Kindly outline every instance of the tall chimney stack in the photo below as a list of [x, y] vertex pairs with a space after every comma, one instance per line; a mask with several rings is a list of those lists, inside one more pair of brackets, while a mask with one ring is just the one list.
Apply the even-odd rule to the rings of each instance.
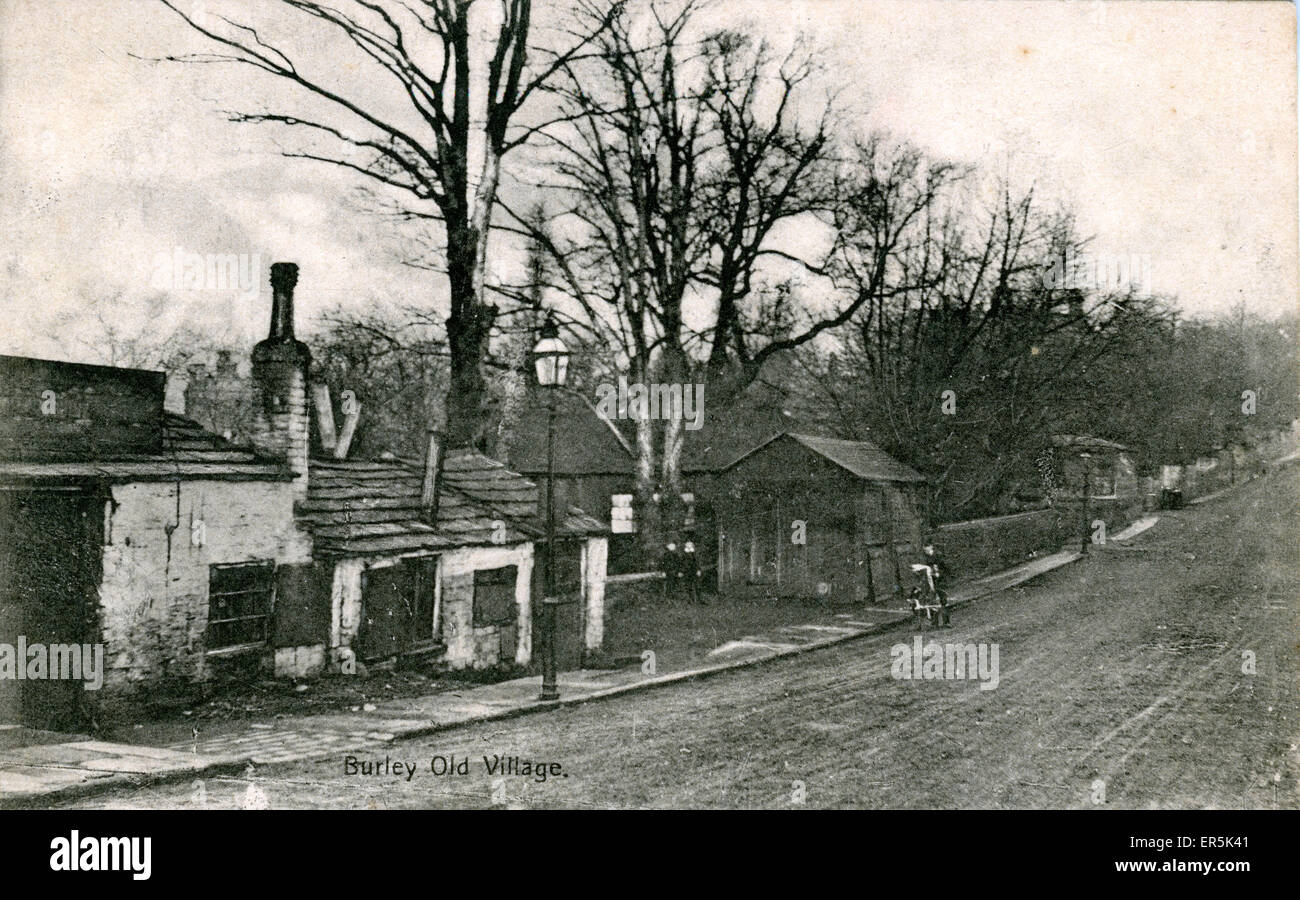
[[298, 266], [292, 263], [279, 262], [271, 265], [272, 311], [268, 337], [255, 346], [252, 353], [252, 373], [255, 392], [254, 417], [250, 438], [255, 449], [263, 455], [282, 462], [294, 473], [297, 492], [304, 499], [306, 494], [309, 446], [309, 419], [307, 389], [311, 359], [308, 347], [294, 338], [294, 288], [297, 282]]

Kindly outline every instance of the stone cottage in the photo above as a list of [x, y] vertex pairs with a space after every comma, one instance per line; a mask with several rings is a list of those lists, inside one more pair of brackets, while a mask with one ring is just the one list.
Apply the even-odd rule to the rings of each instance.
[[[310, 352], [293, 334], [293, 299], [298, 267], [278, 262], [271, 271], [273, 301], [270, 334], [253, 349], [248, 446], [237, 445], [164, 408], [164, 373], [0, 356], [0, 720], [56, 729], [84, 728], [100, 704], [166, 685], [187, 685], [235, 674], [305, 675], [354, 672], [358, 660], [383, 664], [403, 659], [446, 668], [529, 664], [532, 654], [533, 560], [541, 534], [535, 485], [483, 456], [463, 452], [441, 453], [436, 441], [423, 461], [311, 458]], [[565, 509], [557, 535], [578, 567], [569, 640], [584, 649], [600, 646], [607, 527], [577, 510]], [[3, 668], [16, 646], [101, 645], [103, 691], [67, 679], [19, 678]]]

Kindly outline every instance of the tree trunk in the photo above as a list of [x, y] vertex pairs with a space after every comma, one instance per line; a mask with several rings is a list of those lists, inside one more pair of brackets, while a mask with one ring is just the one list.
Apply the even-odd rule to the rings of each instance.
[[[685, 508], [682, 502], [683, 484], [681, 465], [684, 437], [684, 412], [680, 406], [677, 410], [660, 411], [664, 419], [663, 428], [660, 483], [662, 488], [660, 517], [663, 533], [679, 543], [684, 540], [684, 520]], [[677, 346], [666, 347], [661, 376], [664, 383], [681, 385], [683, 391], [687, 390], [688, 366], [684, 352]]]
[[477, 241], [469, 234], [455, 235], [448, 229], [448, 271], [451, 294], [451, 313], [447, 321], [447, 335], [450, 358], [450, 375], [447, 402], [447, 447], [452, 448], [470, 448], [484, 450], [487, 437], [485, 430], [487, 386], [481, 367], [488, 355], [490, 334], [496, 313], [495, 307], [483, 303], [475, 289], [477, 280], [474, 273], [478, 255]]
[[[647, 414], [636, 417], [636, 442], [637, 452], [635, 490], [636, 516], [641, 549], [645, 563], [652, 567], [658, 567], [661, 559], [663, 543], [659, 509], [654, 497], [657, 487], [655, 472], [654, 424]], [[632, 367], [634, 383], [646, 385], [646, 367], [643, 362]]]

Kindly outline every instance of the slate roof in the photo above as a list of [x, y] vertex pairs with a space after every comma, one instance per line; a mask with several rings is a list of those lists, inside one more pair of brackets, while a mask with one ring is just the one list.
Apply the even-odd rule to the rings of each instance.
[[45, 460], [38, 458], [0, 462], [0, 481], [40, 481], [48, 479], [94, 479], [118, 482], [175, 480], [179, 478], [225, 480], [289, 480], [293, 475], [277, 462], [258, 457], [251, 448], [236, 445], [204, 429], [197, 422], [166, 411], [163, 420], [163, 445], [161, 453], [149, 454], [117, 453], [102, 459], [86, 460]]
[[[535, 483], [512, 471], [499, 461], [473, 451], [457, 451], [448, 455], [443, 464], [444, 485], [505, 516], [516, 520], [524, 529], [540, 537], [544, 535], [545, 523], [539, 511], [539, 488]], [[571, 506], [556, 524], [559, 533], [564, 536], [606, 533], [609, 527], [577, 507]]]
[[[537, 514], [537, 486], [498, 462], [475, 452], [449, 453], [444, 462], [436, 528], [423, 520], [421, 513], [423, 468], [414, 461], [397, 459], [373, 461], [320, 459], [311, 460], [307, 499], [298, 506], [298, 519], [311, 530], [317, 554], [366, 555], [526, 542], [541, 537], [545, 530]], [[574, 537], [608, 532], [606, 525], [574, 508], [556, 525], [559, 536]]]
[[[794, 429], [804, 431], [813, 426], [786, 408], [793, 405], [780, 391], [765, 383], [755, 382], [726, 408], [712, 406], [706, 393], [700, 429], [684, 429], [682, 472], [689, 475], [717, 473], [735, 458], [779, 434]], [[558, 476], [613, 475], [635, 478], [635, 422], [625, 418], [610, 423], [601, 419], [592, 406], [569, 393], [560, 394], [556, 406], [555, 470]], [[507, 461], [516, 470], [538, 478], [546, 473], [547, 406], [540, 399], [529, 404], [514, 425]]]
[[789, 439], [846, 470], [857, 477], [870, 481], [919, 482], [927, 480], [921, 474], [893, 458], [870, 442], [820, 437], [784, 431], [739, 457], [724, 468], [729, 469], [778, 440]]
[[[556, 397], [556, 437], [554, 445], [554, 466], [557, 475], [634, 475], [635, 459], [625, 446], [630, 429], [624, 428], [622, 441], [607, 422], [580, 398], [567, 393], [562, 393]], [[541, 476], [547, 472], [547, 433], [549, 412], [545, 402], [538, 400], [527, 405], [513, 424], [508, 456], [510, 466], [519, 472]], [[628, 426], [628, 422], [613, 423]]]

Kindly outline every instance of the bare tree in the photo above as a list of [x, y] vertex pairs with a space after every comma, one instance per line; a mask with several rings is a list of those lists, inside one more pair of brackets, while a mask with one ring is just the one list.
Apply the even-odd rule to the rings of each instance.
[[[621, 347], [632, 382], [705, 383], [711, 410], [723, 407], [746, 387], [770, 355], [808, 340], [830, 323], [772, 337], [761, 290], [755, 289], [762, 265], [769, 257], [822, 276], [829, 251], [810, 261], [772, 239], [782, 224], [819, 216], [828, 232], [833, 186], [832, 98], [824, 97], [809, 117], [807, 101], [816, 90], [811, 55], [801, 45], [782, 57], [770, 46], [732, 31], [696, 33], [696, 0], [648, 0], [602, 31], [594, 44], [598, 52], [566, 64], [551, 87], [566, 124], [548, 132], [550, 176], [535, 184], [551, 197], [547, 229], [511, 212], [514, 226], [540, 240], [554, 256], [557, 286], [575, 301], [574, 316]], [[638, 518], [647, 551], [662, 550], [659, 521], [669, 530], [679, 524], [684, 421], [670, 417], [660, 425], [643, 416], [636, 421]], [[687, 308], [717, 310], [712, 322], [688, 322]], [[820, 317], [833, 320], [841, 313], [821, 311]]]
[[[1034, 459], [1049, 446], [1053, 431], [1115, 432], [1112, 403], [1128, 403], [1113, 390], [1156, 345], [1170, 315], [1161, 301], [1132, 294], [1104, 294], [1058, 283], [1049, 275], [1060, 259], [1079, 254], [1086, 243], [1075, 234], [1070, 216], [1041, 209], [1031, 189], [1017, 194], [1003, 184], [971, 174], [928, 194], [921, 214], [907, 220], [882, 277], [879, 270], [848, 268], [847, 273], [870, 298], [854, 317], [836, 353], [802, 353], [801, 360], [832, 424], [847, 436], [867, 438], [929, 476], [933, 514], [941, 520], [1000, 512], [1010, 490], [1034, 468]], [[856, 194], [864, 218], [842, 223], [846, 257], [876, 259], [880, 241], [867, 195]]]
[[[547, 123], [515, 124], [521, 110], [557, 72], [581, 58], [585, 49], [617, 17], [621, 3], [605, 3], [582, 23], [589, 29], [561, 29], [563, 47], [544, 47], [534, 40], [532, 0], [341, 0], [334, 4], [287, 0], [275, 3], [296, 30], [284, 41], [270, 38], [271, 27], [214, 15], [200, 20], [169, 0], [158, 0], [214, 46], [213, 51], [165, 57], [183, 63], [244, 65], [293, 86], [304, 101], [300, 110], [234, 113], [234, 122], [278, 125], [305, 139], [283, 155], [341, 168], [399, 199], [408, 218], [441, 228], [451, 309], [445, 325], [451, 365], [447, 409], [449, 443], [454, 446], [483, 444], [486, 384], [482, 368], [498, 309], [485, 296], [486, 253], [505, 156], [540, 132]], [[353, 52], [352, 67], [331, 57], [312, 67], [310, 46], [320, 39], [342, 41]], [[376, 73], [361, 92], [347, 70]], [[482, 72], [473, 63], [482, 54]]]

